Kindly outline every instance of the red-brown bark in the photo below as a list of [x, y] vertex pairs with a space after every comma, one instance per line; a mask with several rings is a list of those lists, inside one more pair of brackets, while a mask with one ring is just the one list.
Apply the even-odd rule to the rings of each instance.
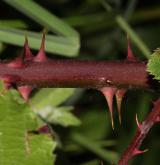
[[152, 110], [146, 119], [147, 120], [144, 120], [142, 124], [140, 124], [137, 122], [138, 127], [135, 136], [128, 147], [127, 148], [121, 157], [120, 161], [119, 159], [118, 165], [128, 165], [128, 161], [134, 156], [145, 152], [146, 150], [143, 151], [139, 150], [140, 147], [144, 139], [154, 124], [160, 122], [160, 99], [154, 103], [154, 106]]
[[0, 62], [0, 77], [5, 80], [8, 79], [14, 83], [19, 86], [24, 85], [29, 85], [37, 87], [78, 87], [95, 88], [99, 88], [107, 86], [128, 87], [132, 86], [137, 87], [142, 87], [147, 88], [152, 87], [146, 71], [146, 67], [145, 63], [139, 62], [135, 62], [119, 61], [115, 62], [101, 61], [88, 61], [66, 60], [50, 60], [48, 61], [40, 62], [26, 61], [21, 65], [17, 67], [13, 65], [9, 65], [8, 62]]

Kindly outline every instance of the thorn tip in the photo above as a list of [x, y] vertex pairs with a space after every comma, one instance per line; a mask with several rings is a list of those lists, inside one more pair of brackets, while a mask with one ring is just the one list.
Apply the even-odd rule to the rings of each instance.
[[101, 88], [100, 91], [102, 92], [105, 97], [108, 104], [108, 106], [110, 114], [111, 122], [113, 130], [114, 130], [114, 126], [113, 113], [113, 98], [115, 93], [117, 89], [116, 87], [103, 87], [105, 88]]
[[28, 39], [27, 35], [25, 35], [25, 39], [24, 48], [24, 59], [27, 60], [32, 60], [33, 56], [31, 51], [29, 47]]
[[129, 61], [133, 61], [133, 62], [137, 61], [137, 60], [132, 51], [131, 46], [130, 38], [128, 34], [127, 35], [127, 40], [128, 46], [127, 59]]
[[136, 116], [136, 123], [138, 127], [139, 130], [141, 130], [141, 126], [143, 126], [139, 123], [137, 113]]
[[34, 59], [35, 62], [43, 62], [48, 61], [48, 60], [45, 53], [45, 32], [43, 32], [41, 44], [40, 49], [37, 55]]
[[25, 101], [28, 102], [31, 91], [32, 93], [33, 87], [25, 85], [26, 86], [20, 86], [19, 85], [18, 90]]
[[148, 151], [149, 149], [142, 150], [142, 151], [138, 149], [135, 149], [133, 152], [133, 156], [137, 155], [142, 154]]
[[121, 106], [123, 98], [127, 90], [128, 89], [125, 89], [121, 88], [123, 89], [118, 89], [116, 93], [117, 109], [118, 111], [118, 116], [120, 124], [121, 124], [122, 121], [121, 116]]

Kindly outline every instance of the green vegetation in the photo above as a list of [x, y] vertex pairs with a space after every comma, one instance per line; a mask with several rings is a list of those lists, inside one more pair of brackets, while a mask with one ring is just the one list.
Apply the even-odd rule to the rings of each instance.
[[[112, 130], [108, 112], [108, 108], [105, 100], [99, 92], [89, 89], [49, 88], [39, 89], [34, 89], [28, 103], [25, 103], [16, 90], [5, 91], [1, 86], [0, 99], [0, 165], [79, 165], [98, 165], [102, 162], [107, 165], [112, 163], [116, 163], [119, 157], [131, 140], [136, 129], [135, 115], [137, 114], [140, 121], [143, 121], [151, 107], [152, 101], [159, 97], [159, 92], [148, 91], [143, 89], [137, 89], [129, 90], [124, 98], [122, 105], [122, 125], [120, 126], [118, 122], [118, 114], [114, 113], [115, 121], [115, 131]], [[127, 33], [130, 37], [135, 56], [141, 60], [145, 60], [149, 58], [148, 71], [153, 75], [155, 79], [160, 80], [160, 71], [159, 67], [160, 55], [158, 50], [151, 56], [151, 51], [159, 47], [160, 19], [160, 3], [157, 1], [150, 1], [144, 2], [133, 0], [128, 0], [127, 3], [120, 0], [82, 0], [56, 0], [52, 1], [34, 0], [2, 0], [0, 8], [1, 13], [0, 26], [0, 51], [2, 59], [10, 59], [14, 58], [21, 53], [24, 44], [25, 36], [28, 36], [29, 45], [35, 55], [39, 49], [43, 30], [45, 29], [46, 33], [46, 52], [49, 57], [58, 59], [67, 58], [94, 60], [125, 60], [127, 53]], [[132, 162], [133, 165], [139, 164], [150, 165], [158, 164], [159, 160], [159, 128], [155, 127], [151, 133], [153, 135], [144, 141], [143, 148], [149, 148], [149, 151], [143, 155], [136, 157]], [[36, 131], [45, 124], [48, 124], [51, 129], [51, 135], [38, 133]], [[115, 101], [113, 109], [117, 108]]]

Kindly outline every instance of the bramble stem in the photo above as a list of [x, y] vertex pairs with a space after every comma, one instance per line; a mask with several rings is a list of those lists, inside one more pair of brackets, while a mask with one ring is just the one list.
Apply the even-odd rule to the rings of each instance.
[[146, 71], [146, 67], [145, 63], [139, 62], [135, 62], [119, 61], [115, 62], [101, 61], [92, 61], [58, 60], [51, 60], [44, 62], [34, 62], [30, 61], [28, 62], [24, 62], [22, 67], [17, 67], [19, 68], [8, 66], [8, 62], [0, 62], [0, 77], [10, 76], [17, 79], [12, 81], [18, 86], [25, 85], [31, 85], [37, 87], [77, 87], [96, 88], [100, 88], [106, 86], [128, 87], [132, 86], [137, 87], [151, 88], [151, 84], [148, 78], [148, 74]]
[[134, 156], [142, 153], [146, 151], [147, 150], [141, 151], [139, 149], [143, 141], [150, 130], [153, 126], [155, 124], [159, 122], [160, 122], [160, 99], [154, 103], [154, 106], [152, 110], [146, 119], [143, 123], [138, 125], [138, 128], [134, 138], [133, 139], [130, 144], [125, 151], [121, 157], [121, 158], [118, 163], [118, 165], [128, 165], [128, 161]]

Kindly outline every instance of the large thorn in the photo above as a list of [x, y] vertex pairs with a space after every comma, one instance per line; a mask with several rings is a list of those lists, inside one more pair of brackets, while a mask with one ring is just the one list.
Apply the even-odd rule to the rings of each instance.
[[25, 85], [26, 86], [21, 86], [17, 87], [17, 88], [21, 95], [23, 97], [26, 102], [28, 101], [31, 91], [32, 93], [33, 87]]
[[113, 98], [115, 93], [117, 89], [116, 87], [104, 87], [99, 90], [103, 93], [103, 94], [105, 97], [108, 104], [110, 114], [112, 126], [113, 130], [114, 128], [113, 113]]
[[118, 114], [120, 125], [121, 123], [121, 106], [123, 98], [127, 90], [128, 89], [121, 88], [123, 89], [118, 89], [116, 92], [116, 98], [117, 104]]
[[26, 35], [25, 37], [24, 50], [24, 56], [25, 60], [32, 60], [33, 56], [33, 55], [29, 47], [28, 39]]
[[135, 57], [131, 48], [131, 44], [130, 39], [128, 34], [127, 36], [127, 42], [128, 46], [127, 59], [129, 61], [133, 61], [133, 62], [137, 61], [136, 57]]
[[43, 32], [42, 40], [39, 52], [38, 53], [34, 59], [35, 62], [43, 62], [48, 61], [48, 58], [46, 57], [45, 50], [45, 32]]

